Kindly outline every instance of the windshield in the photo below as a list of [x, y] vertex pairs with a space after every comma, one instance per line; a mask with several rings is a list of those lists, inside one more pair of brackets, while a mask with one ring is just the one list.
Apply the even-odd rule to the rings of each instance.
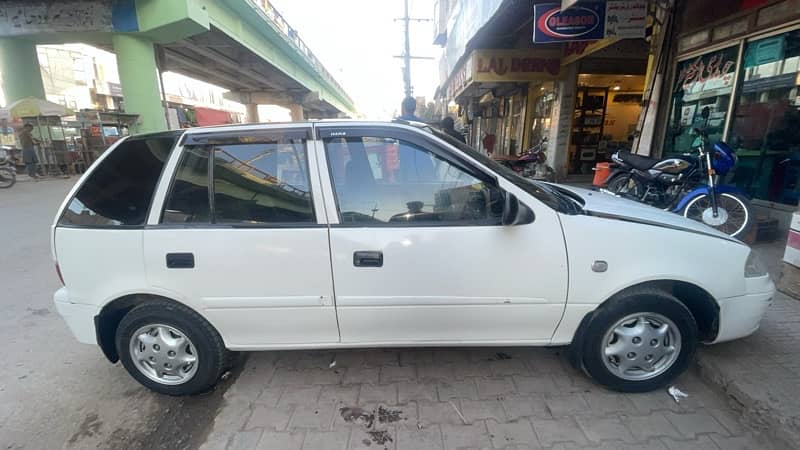
[[582, 210], [582, 200], [576, 198], [572, 195], [554, 185], [522, 177], [512, 170], [477, 151], [468, 145], [437, 129], [430, 127], [423, 128], [468, 155], [523, 190], [557, 211], [568, 214], [579, 214]]

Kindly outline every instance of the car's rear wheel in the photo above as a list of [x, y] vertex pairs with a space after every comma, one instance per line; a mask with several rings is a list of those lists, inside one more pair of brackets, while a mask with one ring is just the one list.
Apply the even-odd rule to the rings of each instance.
[[697, 337], [697, 324], [689, 309], [672, 295], [658, 289], [640, 289], [614, 299], [597, 310], [588, 324], [584, 334], [582, 360], [584, 368], [589, 375], [601, 384], [611, 389], [624, 392], [645, 392], [660, 388], [671, 382], [687, 368], [696, 347]]
[[170, 395], [187, 395], [203, 392], [212, 388], [230, 360], [229, 353], [217, 331], [200, 315], [185, 306], [168, 302], [158, 301], [137, 306], [124, 316], [118, 327], [116, 337], [116, 348], [124, 367], [140, 383], [157, 392]]

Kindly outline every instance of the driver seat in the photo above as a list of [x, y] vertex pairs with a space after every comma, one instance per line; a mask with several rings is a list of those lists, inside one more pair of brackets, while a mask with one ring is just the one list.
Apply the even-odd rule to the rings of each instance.
[[647, 170], [653, 167], [660, 159], [643, 156], [634, 154], [629, 151], [619, 151], [618, 154], [619, 158], [624, 162], [639, 170]]

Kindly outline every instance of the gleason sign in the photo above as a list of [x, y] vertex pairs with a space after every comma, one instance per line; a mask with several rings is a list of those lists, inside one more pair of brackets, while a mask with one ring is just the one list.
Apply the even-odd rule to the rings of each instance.
[[562, 11], [560, 3], [538, 3], [534, 5], [534, 25], [533, 42], [537, 43], [575, 41], [596, 40], [604, 38], [605, 22], [605, 2], [582, 2]]

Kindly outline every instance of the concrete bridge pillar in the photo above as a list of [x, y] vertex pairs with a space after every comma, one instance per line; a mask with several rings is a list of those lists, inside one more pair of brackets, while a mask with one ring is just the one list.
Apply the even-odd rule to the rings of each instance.
[[139, 35], [127, 34], [114, 34], [112, 38], [124, 100], [125, 112], [139, 115], [139, 122], [134, 131], [138, 133], [160, 131], [167, 130], [167, 125], [159, 88], [158, 73], [153, 42], [146, 38]]
[[0, 73], [2, 73], [2, 86], [7, 104], [26, 97], [33, 97], [45, 99], [45, 91], [41, 76], [40, 67], [36, 50], [36, 46], [34, 42], [19, 38], [0, 38]]
[[245, 103], [246, 111], [246, 121], [249, 123], [256, 123], [260, 121], [259, 117], [258, 108], [258, 103]]
[[303, 108], [302, 104], [295, 103], [288, 105], [290, 112], [292, 121], [301, 121], [305, 120]]

